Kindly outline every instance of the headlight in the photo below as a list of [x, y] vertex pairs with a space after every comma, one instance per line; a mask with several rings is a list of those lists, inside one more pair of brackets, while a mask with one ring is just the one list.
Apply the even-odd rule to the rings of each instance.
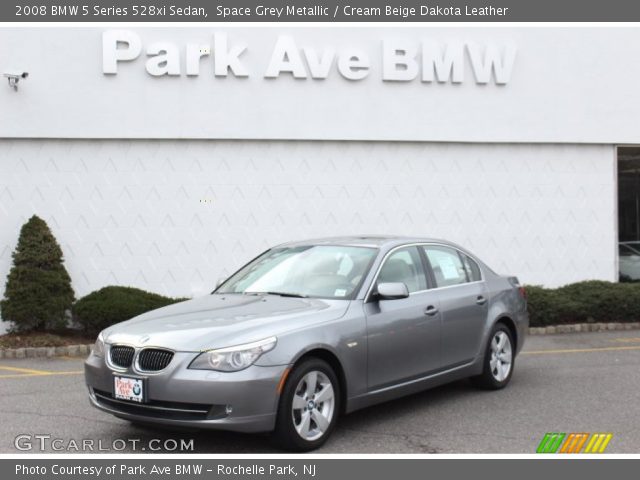
[[98, 336], [96, 341], [93, 347], [93, 353], [95, 356], [102, 357], [104, 356], [104, 350], [105, 350], [103, 337], [102, 332], [98, 335]]
[[263, 354], [273, 349], [276, 345], [277, 341], [276, 337], [271, 337], [264, 340], [247, 344], [207, 351], [197, 356], [188, 368], [195, 369], [203, 369], [227, 372], [233, 372], [245, 369], [251, 365]]

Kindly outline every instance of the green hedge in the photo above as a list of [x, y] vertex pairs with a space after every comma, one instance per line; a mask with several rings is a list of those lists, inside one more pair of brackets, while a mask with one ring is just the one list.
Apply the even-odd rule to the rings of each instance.
[[527, 286], [528, 307], [530, 316], [530, 325], [533, 327], [562, 324], [601, 322], [635, 322], [640, 321], [640, 283], [614, 283], [602, 281], [584, 281], [553, 289], [549, 289], [538, 286]]
[[73, 306], [73, 319], [88, 334], [95, 335], [108, 326], [130, 319], [145, 312], [185, 300], [166, 297], [131, 287], [109, 286], [91, 293], [80, 299]]
[[[640, 283], [616, 283], [601, 281], [584, 281], [553, 289], [536, 286], [526, 286], [531, 327], [550, 325], [601, 322], [640, 322]], [[95, 335], [104, 328], [119, 322], [124, 321], [151, 310], [185, 300], [166, 297], [134, 288], [112, 286], [103, 288], [80, 299], [73, 305], [73, 315], [75, 320], [87, 334]]]

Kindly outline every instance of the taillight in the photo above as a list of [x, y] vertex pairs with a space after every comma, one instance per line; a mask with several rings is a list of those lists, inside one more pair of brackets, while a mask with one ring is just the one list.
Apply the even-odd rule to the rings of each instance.
[[519, 293], [522, 298], [526, 300], [527, 298], [527, 294], [525, 288], [520, 283], [517, 277], [513, 276], [507, 278], [512, 287], [518, 289]]

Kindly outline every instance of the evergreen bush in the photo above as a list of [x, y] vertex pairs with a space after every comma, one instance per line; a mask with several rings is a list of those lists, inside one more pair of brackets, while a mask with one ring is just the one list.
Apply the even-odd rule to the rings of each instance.
[[33, 331], [54, 331], [66, 327], [67, 320], [66, 313], [71, 307], [74, 300], [74, 293], [69, 275], [64, 266], [62, 250], [45, 221], [34, 215], [21, 228], [17, 246], [12, 255], [13, 263], [7, 278], [4, 298], [0, 303], [0, 312], [4, 320], [11, 322], [11, 330], [16, 332]]
[[73, 314], [74, 320], [87, 335], [96, 335], [105, 328], [112, 325], [132, 318], [145, 312], [166, 306], [184, 300], [171, 298], [131, 287], [113, 286], [108, 286], [91, 293], [80, 299], [73, 305]]

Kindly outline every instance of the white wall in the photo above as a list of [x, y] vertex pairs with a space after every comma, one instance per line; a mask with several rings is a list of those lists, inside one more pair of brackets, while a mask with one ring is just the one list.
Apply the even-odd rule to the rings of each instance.
[[[449, 141], [464, 142], [639, 143], [640, 125], [636, 118], [640, 105], [640, 61], [640, 28], [452, 28], [448, 27], [392, 28], [287, 28], [280, 26], [276, 28], [136, 28], [145, 49], [154, 41], [172, 42], [180, 47], [182, 76], [155, 78], [146, 73], [144, 52], [137, 61], [121, 64], [117, 76], [102, 74], [102, 32], [107, 28], [0, 28], [0, 72], [18, 68], [31, 74], [17, 93], [0, 83], [0, 137], [99, 138], [209, 138]], [[382, 82], [382, 42], [404, 40], [417, 47], [423, 38], [443, 44], [456, 42], [498, 46], [515, 45], [518, 50], [511, 78], [507, 85], [476, 85], [467, 58], [463, 83], [457, 85], [392, 82]], [[291, 35], [301, 47], [342, 51], [355, 47], [370, 55], [372, 73], [362, 81], [349, 81], [339, 76], [334, 63], [327, 80], [294, 79], [288, 73], [277, 79], [262, 78], [278, 35]], [[247, 50], [242, 57], [251, 73], [248, 78], [215, 78], [211, 57], [203, 59], [201, 76], [186, 78], [184, 53], [186, 43], [210, 43], [215, 32], [228, 32], [230, 45], [246, 42]]]
[[212, 290], [218, 277], [232, 271], [269, 246], [285, 241], [320, 236], [369, 233], [436, 236], [456, 241], [475, 252], [497, 271], [515, 274], [527, 283], [555, 285], [591, 278], [614, 280], [616, 255], [614, 150], [612, 146], [447, 144], [360, 142], [0, 140], [0, 291], [1, 295], [21, 224], [34, 213], [46, 219], [59, 241], [78, 297], [109, 284], [130, 285], [169, 295], [196, 295]]

